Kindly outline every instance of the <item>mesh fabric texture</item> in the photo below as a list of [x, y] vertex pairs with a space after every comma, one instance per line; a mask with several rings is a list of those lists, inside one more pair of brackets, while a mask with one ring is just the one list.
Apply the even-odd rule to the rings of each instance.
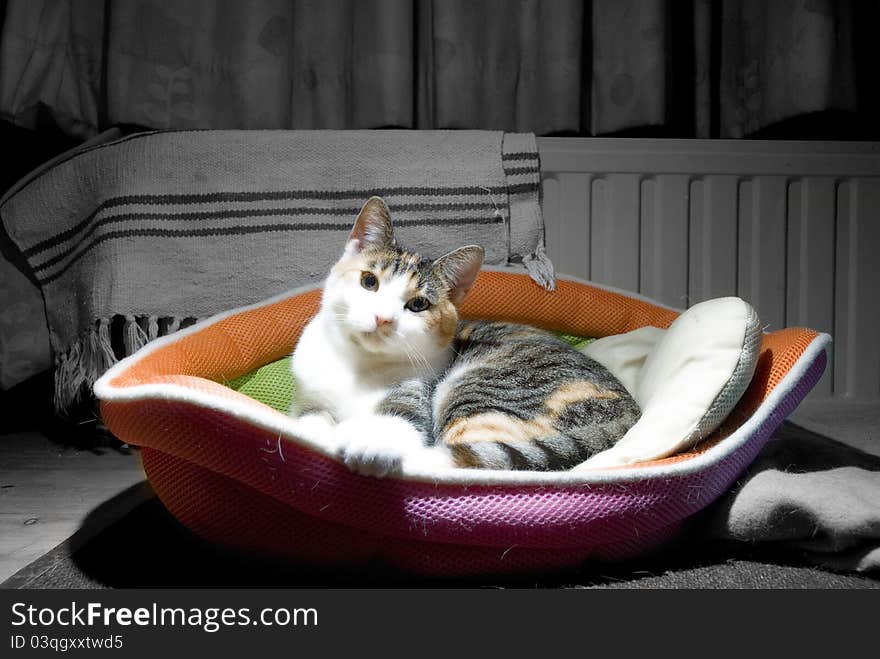
[[291, 357], [287, 356], [263, 366], [226, 383], [228, 387], [265, 404], [280, 412], [287, 413], [295, 396], [295, 382], [291, 368]]
[[[819, 335], [808, 328], [791, 328], [765, 335], [752, 382], [731, 414], [718, 430], [691, 451], [653, 463], [665, 468], [664, 475], [613, 482], [585, 480], [576, 484], [463, 484], [359, 476], [337, 461], [227, 410], [231, 402], [278, 413], [223, 384], [290, 354], [303, 327], [318, 308], [319, 291], [308, 291], [201, 323], [178, 337], [172, 337], [106, 374], [107, 392], [101, 399], [102, 416], [111, 431], [128, 443], [141, 446], [145, 469], [156, 492], [175, 516], [203, 537], [242, 548], [323, 563], [352, 562], [380, 558], [412, 572], [437, 575], [503, 573], [574, 566], [590, 557], [609, 559], [630, 557], [667, 539], [685, 519], [721, 495], [753, 459], [775, 429], [816, 383], [826, 363], [822, 350], [774, 408], [763, 408], [756, 428], [743, 443], [701, 469], [675, 469], [725, 439], [751, 417]], [[523, 274], [483, 272], [463, 310], [467, 317], [522, 322], [577, 336], [601, 336], [628, 331], [647, 324], [667, 328], [677, 313], [644, 301], [560, 278], [555, 294], [543, 291]], [[168, 386], [208, 396], [211, 404], [171, 398]], [[144, 384], [153, 385], [148, 393], [126, 395]]]

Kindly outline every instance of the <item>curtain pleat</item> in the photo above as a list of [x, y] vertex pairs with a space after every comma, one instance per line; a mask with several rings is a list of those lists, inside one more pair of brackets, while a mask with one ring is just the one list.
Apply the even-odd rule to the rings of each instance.
[[88, 137], [113, 124], [129, 124], [157, 128], [475, 128], [555, 134], [613, 134], [650, 127], [683, 137], [742, 137], [789, 118], [825, 111], [856, 112], [861, 98], [877, 98], [864, 66], [857, 66], [856, 53], [876, 53], [875, 39], [859, 23], [862, 4], [826, 0], [552, 0], [265, 0], [7, 0], [0, 43], [0, 117], [30, 128], [50, 121], [72, 136]]
[[578, 0], [559, 0], [555, 2], [492, 0], [477, 3], [466, 0], [432, 0], [419, 3], [419, 13], [426, 14], [419, 37], [429, 55], [428, 70], [422, 78], [430, 89], [429, 97], [421, 106], [420, 125], [454, 128], [478, 127], [546, 133], [579, 129], [581, 109], [581, 85], [584, 78], [581, 58], [584, 4]]
[[761, 0], [740, 0], [723, 4], [720, 77], [722, 134], [731, 137], [741, 137], [773, 123], [794, 116], [827, 110], [852, 110], [855, 104], [851, 35], [852, 7], [850, 2], [835, 2], [831, 0], [776, 0], [772, 3]]

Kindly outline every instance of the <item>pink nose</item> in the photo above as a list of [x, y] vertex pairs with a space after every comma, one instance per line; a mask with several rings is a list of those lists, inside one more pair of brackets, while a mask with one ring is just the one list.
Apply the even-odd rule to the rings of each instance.
[[375, 317], [376, 325], [377, 329], [383, 326], [392, 324], [392, 319], [388, 318], [384, 318], [377, 315]]

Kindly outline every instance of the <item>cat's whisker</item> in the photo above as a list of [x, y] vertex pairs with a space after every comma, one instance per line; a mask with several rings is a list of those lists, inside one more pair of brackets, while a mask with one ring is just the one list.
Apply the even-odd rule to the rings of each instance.
[[399, 332], [396, 332], [396, 336], [400, 338], [404, 347], [408, 354], [412, 351], [412, 352], [416, 357], [419, 363], [423, 366], [425, 370], [431, 373], [435, 378], [437, 374], [436, 371], [432, 366], [428, 359], [414, 346], [410, 343], [406, 336]]
[[412, 368], [417, 371], [418, 367], [416, 363], [410, 350], [404, 345], [404, 350], [407, 358]]
[[410, 364], [414, 370], [418, 370], [412, 351], [405, 338], [399, 331], [395, 331], [395, 337], [400, 340], [400, 344]]
[[412, 350], [408, 342], [404, 336], [398, 331], [394, 335], [401, 340], [401, 344], [404, 350], [406, 356], [411, 365], [414, 370], [418, 370], [419, 367], [414, 359], [414, 355]]

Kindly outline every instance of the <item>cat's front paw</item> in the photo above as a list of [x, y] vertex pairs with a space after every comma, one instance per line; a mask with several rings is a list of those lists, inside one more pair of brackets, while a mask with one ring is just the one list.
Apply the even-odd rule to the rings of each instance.
[[387, 415], [366, 416], [345, 420], [336, 427], [336, 441], [339, 447], [339, 454], [344, 463], [354, 472], [364, 475], [382, 477], [400, 472], [405, 456], [422, 449], [422, 436], [409, 422], [401, 418]]
[[309, 413], [295, 418], [294, 422], [295, 432], [297, 435], [320, 446], [324, 446], [328, 450], [334, 450], [338, 447], [335, 443], [335, 425], [331, 417], [328, 413], [320, 412], [318, 413]]

